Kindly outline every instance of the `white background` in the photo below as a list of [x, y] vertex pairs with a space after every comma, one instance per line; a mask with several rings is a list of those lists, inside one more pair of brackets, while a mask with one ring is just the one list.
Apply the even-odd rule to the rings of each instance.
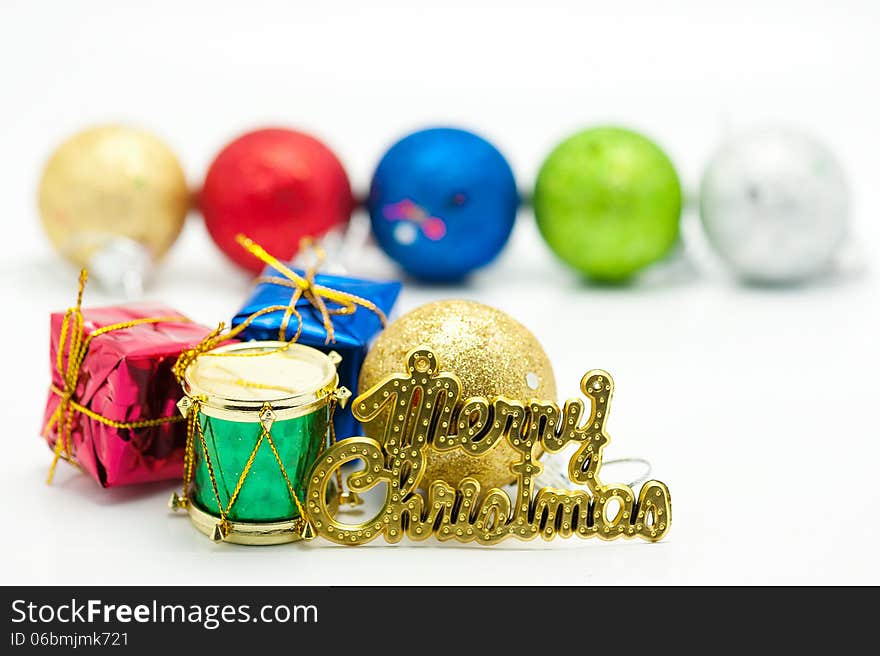
[[[114, 2], [4, 2], [0, 11], [0, 215], [4, 229], [2, 341], [0, 479], [4, 532], [0, 570], [3, 583], [775, 583], [880, 583], [877, 400], [878, 256], [878, 6], [875, 2], [574, 2], [446, 2], [423, 8], [412, 2]], [[195, 187], [218, 148], [242, 130], [273, 123], [312, 131], [337, 151], [360, 191], [385, 147], [411, 129], [438, 123], [468, 126], [493, 140], [510, 159], [523, 189], [529, 189], [543, 157], [560, 138], [583, 126], [611, 121], [643, 130], [667, 149], [691, 190], [714, 147], [732, 130], [756, 123], [781, 122], [804, 128], [830, 145], [848, 170], [853, 196], [852, 236], [837, 276], [806, 288], [778, 290], [742, 288], [727, 278], [705, 250], [692, 212], [685, 217], [685, 254], [631, 289], [587, 287], [556, 261], [538, 237], [530, 211], [523, 210], [513, 240], [498, 262], [462, 288], [405, 287], [401, 311], [442, 296], [475, 298], [505, 309], [534, 331], [553, 360], [561, 396], [575, 395], [582, 372], [597, 366], [611, 370], [617, 384], [607, 456], [647, 456], [673, 493], [674, 526], [664, 543], [568, 541], [506, 545], [498, 549], [431, 545], [343, 548], [321, 543], [260, 549], [213, 544], [164, 506], [172, 485], [105, 490], [63, 465], [53, 486], [43, 483], [51, 453], [37, 437], [49, 376], [48, 314], [73, 302], [76, 274], [54, 256], [41, 232], [34, 200], [42, 163], [61, 140], [85, 126], [113, 120], [153, 129], [175, 149]], [[232, 315], [250, 285], [212, 246], [198, 217], [193, 216], [148, 293], [211, 325]], [[360, 265], [380, 273], [394, 271], [377, 252]], [[93, 285], [87, 291], [86, 304], [116, 302]]]

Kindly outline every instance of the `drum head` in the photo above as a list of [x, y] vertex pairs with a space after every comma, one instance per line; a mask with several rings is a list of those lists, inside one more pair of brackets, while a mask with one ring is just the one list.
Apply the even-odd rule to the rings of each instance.
[[276, 412], [313, 405], [326, 399], [339, 383], [334, 361], [321, 351], [304, 345], [281, 342], [244, 342], [225, 345], [202, 354], [194, 360], [185, 373], [184, 387], [188, 396], [202, 398], [202, 408], [249, 411], [258, 410], [268, 402]]

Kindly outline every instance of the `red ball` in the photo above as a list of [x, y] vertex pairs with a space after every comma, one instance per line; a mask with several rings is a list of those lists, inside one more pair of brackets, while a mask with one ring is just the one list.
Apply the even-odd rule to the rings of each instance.
[[259, 273], [265, 265], [234, 241], [237, 234], [244, 233], [279, 258], [291, 259], [298, 250], [300, 239], [305, 236], [318, 237], [337, 225], [344, 224], [349, 220], [354, 204], [350, 183], [343, 166], [331, 150], [311, 136], [288, 129], [262, 129], [245, 134], [232, 142], [221, 151], [210, 166], [200, 196], [199, 205], [211, 237], [223, 252], [241, 267]]

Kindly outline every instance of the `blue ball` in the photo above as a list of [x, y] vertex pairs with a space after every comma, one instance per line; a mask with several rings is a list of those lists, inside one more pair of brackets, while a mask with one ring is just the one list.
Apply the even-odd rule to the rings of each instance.
[[428, 281], [453, 281], [490, 262], [503, 248], [513, 228], [519, 201], [514, 175], [507, 161], [492, 144], [471, 132], [450, 128], [435, 128], [412, 133], [396, 143], [385, 153], [374, 174], [367, 204], [375, 237], [384, 251], [412, 276]]

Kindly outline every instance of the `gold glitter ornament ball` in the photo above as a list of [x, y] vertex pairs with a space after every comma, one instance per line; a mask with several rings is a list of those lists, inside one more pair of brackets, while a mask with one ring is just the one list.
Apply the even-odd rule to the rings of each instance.
[[[358, 389], [362, 393], [389, 375], [403, 372], [406, 354], [414, 348], [423, 345], [430, 347], [439, 359], [441, 370], [455, 373], [461, 380], [461, 399], [477, 396], [490, 398], [501, 395], [517, 400], [527, 401], [534, 398], [556, 402], [556, 384], [550, 361], [535, 336], [521, 324], [500, 310], [477, 302], [462, 300], [447, 300], [426, 304], [399, 318], [382, 332], [368, 354], [361, 371]], [[509, 468], [519, 458], [506, 441], [499, 441], [493, 449], [479, 458], [457, 450], [444, 453], [430, 452], [421, 485], [426, 488], [435, 480], [441, 479], [454, 486], [467, 476], [477, 479], [484, 489], [506, 485], [515, 479]]]
[[68, 259], [80, 266], [87, 265], [91, 256], [114, 238], [125, 238], [144, 246], [153, 262], [161, 257], [178, 237], [190, 205], [190, 196], [183, 170], [173, 152], [155, 136], [139, 129], [114, 125], [97, 127], [80, 132], [58, 147], [47, 163], [39, 187], [39, 208], [44, 228], [55, 248]]

